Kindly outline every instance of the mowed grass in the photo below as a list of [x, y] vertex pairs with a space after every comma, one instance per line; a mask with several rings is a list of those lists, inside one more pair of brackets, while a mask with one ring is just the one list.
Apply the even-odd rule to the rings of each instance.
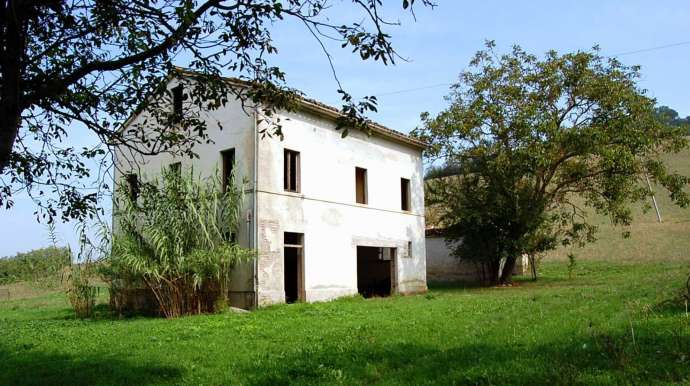
[[539, 282], [522, 281], [513, 288], [437, 288], [424, 295], [375, 299], [348, 298], [327, 303], [274, 306], [247, 314], [225, 313], [168, 320], [152, 318], [117, 319], [108, 315], [103, 306], [94, 320], [75, 320], [62, 293], [0, 303], [0, 384], [289, 384], [649, 384], [690, 383], [690, 319], [682, 301], [671, 301], [683, 286], [689, 262], [675, 259], [647, 261], [581, 261], [571, 279], [563, 262], [545, 263]]

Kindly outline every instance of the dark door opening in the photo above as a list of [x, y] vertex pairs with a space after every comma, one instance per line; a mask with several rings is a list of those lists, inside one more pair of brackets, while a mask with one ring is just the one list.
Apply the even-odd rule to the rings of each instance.
[[291, 303], [304, 300], [303, 271], [303, 234], [298, 233], [284, 232], [284, 283], [285, 299], [286, 303]]
[[391, 295], [394, 281], [395, 261], [396, 248], [369, 247], [365, 246], [357, 246], [357, 279], [358, 291], [363, 297], [387, 296]]

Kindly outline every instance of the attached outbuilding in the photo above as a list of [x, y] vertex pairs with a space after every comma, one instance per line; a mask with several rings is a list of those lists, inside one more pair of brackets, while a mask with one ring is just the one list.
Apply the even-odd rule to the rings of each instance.
[[[463, 260], [453, 255], [453, 243], [446, 240], [444, 235], [447, 225], [442, 220], [440, 214], [442, 208], [437, 205], [435, 206], [427, 206], [425, 209], [426, 213], [425, 220], [426, 226], [425, 233], [427, 280], [431, 283], [457, 283], [476, 284], [481, 282], [483, 277], [482, 273], [481, 266], [470, 261]], [[523, 275], [528, 273], [529, 266], [528, 259], [525, 255], [517, 259], [513, 273], [516, 275]]]

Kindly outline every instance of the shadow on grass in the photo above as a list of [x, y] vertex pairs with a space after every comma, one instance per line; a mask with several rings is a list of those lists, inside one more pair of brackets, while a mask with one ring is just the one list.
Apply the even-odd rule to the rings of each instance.
[[296, 348], [292, 354], [263, 354], [256, 364], [240, 370], [247, 376], [247, 383], [257, 385], [312, 384], [446, 384], [477, 385], [500, 384], [522, 385], [555, 384], [641, 384], [690, 381], [687, 359], [681, 359], [690, 352], [681, 352], [683, 347], [690, 351], [690, 336], [674, 341], [677, 337], [657, 335], [655, 344], [647, 350], [641, 350], [625, 336], [595, 335], [563, 342], [527, 347], [519, 345], [483, 343], [464, 345], [443, 350], [422, 344], [367, 344], [365, 340], [358, 343], [350, 343], [347, 350], [337, 344], [317, 348]]
[[[123, 320], [156, 319], [164, 319], [163, 315], [141, 312], [133, 312], [119, 313], [112, 310], [108, 304], [104, 303], [99, 303], [94, 307], [94, 311], [92, 317], [81, 319], [83, 320], [95, 323], [102, 322], [107, 322]], [[58, 320], [62, 321], [67, 320], [79, 320], [79, 319], [71, 308], [65, 308], [61, 310], [61, 314], [48, 318], [51, 320]]]
[[166, 383], [178, 383], [182, 374], [181, 370], [173, 367], [130, 362], [124, 358], [102, 357], [92, 354], [82, 353], [78, 356], [42, 352], [28, 344], [13, 350], [0, 346], [0, 385], [110, 385], [115, 384], [130, 385], [134, 384], [139, 385]]
[[444, 281], [442, 282], [430, 281], [427, 283], [429, 290], [449, 290], [458, 289], [456, 290], [473, 289], [482, 288], [487, 287], [478, 282], [466, 281]]
[[677, 295], [666, 300], [664, 300], [653, 305], [650, 308], [651, 313], [667, 316], [683, 315], [687, 318], [690, 311], [690, 297], [680, 291]]
[[[536, 288], [540, 286], [552, 286], [555, 284], [571, 285], [574, 280], [566, 277], [545, 276], [541, 276], [536, 280], [532, 279], [532, 277], [527, 275], [513, 276], [513, 287], [517, 288], [522, 287]], [[429, 290], [468, 290], [492, 288], [504, 288], [496, 285], [489, 285], [474, 281], [460, 281], [438, 282], [430, 281], [428, 285]], [[512, 287], [504, 287], [508, 289]]]

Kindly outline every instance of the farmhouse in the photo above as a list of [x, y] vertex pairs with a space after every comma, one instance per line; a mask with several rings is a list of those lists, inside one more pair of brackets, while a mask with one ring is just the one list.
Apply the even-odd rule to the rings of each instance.
[[[206, 176], [219, 169], [225, 178], [234, 173], [236, 179], [248, 181], [243, 221], [236, 236], [241, 245], [253, 248], [259, 253], [255, 261], [235, 268], [230, 295], [232, 306], [248, 308], [295, 301], [322, 301], [359, 293], [367, 297], [426, 292], [425, 239], [422, 152], [425, 143], [377, 124], [371, 124], [372, 136], [355, 130], [343, 139], [335, 128], [339, 110], [305, 98], [300, 99], [296, 111], [279, 113], [284, 139], [264, 137], [260, 134], [269, 125], [254, 112], [248, 110], [232, 98], [228, 104], [216, 110], [207, 112], [210, 143], [195, 146], [199, 159], [175, 158], [166, 153], [144, 157], [122, 148], [115, 152], [115, 181], [127, 180], [133, 183], [156, 175], [165, 167], [197, 171]], [[167, 86], [177, 99], [184, 95], [185, 79], [183, 75], [169, 81]], [[147, 118], [145, 111], [130, 119], [129, 125]], [[184, 104], [181, 100], [174, 100], [174, 107]], [[215, 128], [218, 120], [224, 129]]]

